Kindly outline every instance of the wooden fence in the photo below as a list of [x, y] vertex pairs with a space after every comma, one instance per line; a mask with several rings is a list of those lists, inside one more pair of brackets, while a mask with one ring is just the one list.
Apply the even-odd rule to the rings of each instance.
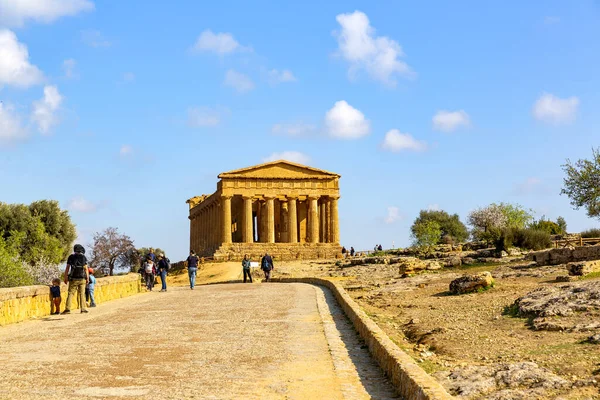
[[600, 238], [571, 238], [573, 239], [554, 240], [554, 248], [564, 248], [570, 246], [575, 246], [573, 247], [582, 246], [589, 246], [596, 245], [600, 244]]

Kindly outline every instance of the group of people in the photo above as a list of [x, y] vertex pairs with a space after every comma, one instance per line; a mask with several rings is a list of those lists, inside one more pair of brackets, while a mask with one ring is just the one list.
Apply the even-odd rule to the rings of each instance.
[[[267, 253], [260, 260], [260, 266], [265, 276], [265, 281], [269, 282], [271, 278], [271, 274], [274, 268], [273, 258]], [[243, 277], [243, 282], [246, 283], [248, 279], [250, 283], [252, 283], [251, 268], [251, 261], [249, 255], [245, 254], [242, 261]]]
[[342, 253], [343, 257], [346, 257], [348, 253], [351, 256], [349, 257], [354, 257], [355, 253], [355, 251], [353, 247], [351, 247], [349, 251], [344, 247], [342, 247]]
[[169, 258], [168, 258], [162, 253], [157, 256], [154, 253], [154, 249], [150, 248], [148, 254], [142, 258], [142, 265], [139, 271], [148, 291], [152, 291], [155, 283], [156, 277], [160, 276], [162, 287], [160, 291], [165, 293], [167, 290], [167, 276], [171, 266]]
[[64, 283], [68, 285], [68, 294], [64, 311], [60, 313], [61, 295], [60, 286], [61, 282], [60, 278], [54, 278], [50, 287], [51, 305], [51, 314], [70, 314], [71, 310], [73, 296], [78, 295], [81, 313], [88, 313], [87, 306], [87, 302], [90, 302], [89, 307], [96, 307], [95, 297], [94, 295], [96, 280], [93, 274], [94, 270], [88, 267], [88, 262], [85, 256], [85, 248], [81, 245], [77, 243], [74, 247], [74, 253], [69, 256], [67, 260], [67, 264], [64, 275]]

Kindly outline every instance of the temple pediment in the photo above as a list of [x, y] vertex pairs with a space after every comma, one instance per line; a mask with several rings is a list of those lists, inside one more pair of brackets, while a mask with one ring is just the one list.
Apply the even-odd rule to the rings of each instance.
[[305, 179], [330, 179], [339, 178], [340, 175], [311, 167], [283, 160], [279, 160], [250, 167], [222, 173], [217, 177], [224, 179], [231, 178], [242, 179]]

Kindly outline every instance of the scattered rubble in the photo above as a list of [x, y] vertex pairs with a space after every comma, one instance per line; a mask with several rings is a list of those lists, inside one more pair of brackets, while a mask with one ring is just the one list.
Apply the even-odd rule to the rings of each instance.
[[494, 283], [491, 273], [487, 271], [481, 273], [476, 275], [466, 275], [462, 277], [458, 278], [454, 280], [450, 283], [449, 289], [452, 294], [461, 294], [474, 292], [491, 287]]

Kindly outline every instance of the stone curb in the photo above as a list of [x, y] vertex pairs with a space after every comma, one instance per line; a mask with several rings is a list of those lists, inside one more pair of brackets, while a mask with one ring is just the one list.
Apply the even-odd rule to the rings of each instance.
[[445, 400], [454, 398], [446, 392], [442, 385], [429, 375], [407, 354], [396, 345], [391, 340], [376, 323], [369, 318], [366, 314], [341, 286], [329, 280], [317, 278], [274, 278], [272, 282], [291, 283], [306, 283], [325, 287], [332, 291], [336, 299], [360, 335], [366, 343], [372, 355], [392, 382], [399, 394], [406, 400]]

